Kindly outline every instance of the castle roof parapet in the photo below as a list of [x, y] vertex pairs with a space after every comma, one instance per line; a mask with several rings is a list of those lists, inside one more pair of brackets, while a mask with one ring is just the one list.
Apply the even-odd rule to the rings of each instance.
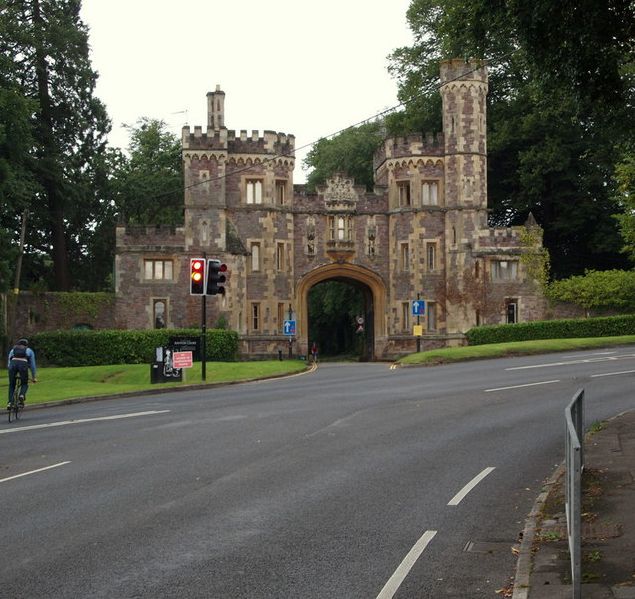
[[265, 130], [261, 136], [258, 130], [252, 130], [250, 136], [246, 130], [240, 130], [237, 135], [236, 131], [223, 128], [218, 130], [208, 127], [205, 133], [201, 127], [195, 126], [193, 131], [187, 126], [182, 128], [182, 150], [223, 150], [233, 154], [261, 154], [293, 156], [295, 147], [295, 135]]
[[182, 245], [184, 238], [184, 225], [128, 225], [118, 225], [116, 228], [116, 244], [118, 247], [125, 246], [129, 247], [138, 245], [153, 246], [155, 249], [164, 248], [168, 246], [173, 247]]
[[216, 130], [211, 127], [207, 127], [205, 134], [201, 126], [194, 126], [193, 134], [189, 126], [182, 127], [182, 146], [183, 150], [226, 150], [228, 141], [228, 133], [227, 129], [223, 128]]
[[373, 165], [376, 171], [386, 160], [397, 158], [428, 156], [443, 156], [444, 152], [444, 139], [442, 131], [437, 133], [413, 134], [407, 136], [399, 137], [386, 138], [376, 151], [374, 156]]

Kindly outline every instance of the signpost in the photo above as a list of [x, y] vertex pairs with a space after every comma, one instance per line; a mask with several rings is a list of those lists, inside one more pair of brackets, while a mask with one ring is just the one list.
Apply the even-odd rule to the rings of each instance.
[[417, 300], [413, 300], [411, 303], [412, 307], [412, 315], [421, 316], [425, 315], [425, 300], [419, 300], [419, 293]]
[[420, 326], [420, 317], [425, 315], [425, 307], [426, 301], [420, 299], [420, 295], [421, 294], [417, 293], [417, 300], [413, 300], [411, 303], [412, 307], [412, 314], [417, 316], [417, 325], [413, 329], [413, 333], [416, 337], [416, 351], [419, 352], [421, 351], [421, 346], [422, 326]]
[[289, 336], [294, 336], [296, 333], [296, 321], [294, 320], [284, 320], [283, 325], [283, 331], [284, 335]]

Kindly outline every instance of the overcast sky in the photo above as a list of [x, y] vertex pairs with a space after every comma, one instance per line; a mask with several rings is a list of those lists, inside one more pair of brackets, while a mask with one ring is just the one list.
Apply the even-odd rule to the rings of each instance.
[[[133, 124], [142, 116], [164, 120], [179, 137], [183, 124], [206, 127], [206, 94], [220, 84], [225, 94], [225, 124], [228, 129], [267, 130], [295, 134], [297, 149], [398, 104], [396, 83], [387, 72], [387, 55], [397, 47], [411, 45], [412, 37], [406, 23], [406, 12], [411, 0], [392, 0], [382, 3], [365, 0], [249, 0], [222, 2], [210, 0], [83, 0], [82, 19], [90, 29], [91, 61], [99, 76], [96, 94], [105, 103], [113, 125], [110, 144], [125, 148], [129, 139], [121, 124]], [[307, 150], [297, 152], [294, 183], [305, 182], [306, 175], [301, 164]]]

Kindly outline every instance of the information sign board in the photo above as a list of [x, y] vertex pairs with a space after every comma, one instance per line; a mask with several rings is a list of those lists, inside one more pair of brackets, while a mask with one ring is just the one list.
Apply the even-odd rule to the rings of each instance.
[[173, 368], [177, 369], [186, 368], [191, 368], [193, 365], [193, 356], [191, 351], [182, 351], [180, 352], [174, 352], [172, 357], [173, 359]]

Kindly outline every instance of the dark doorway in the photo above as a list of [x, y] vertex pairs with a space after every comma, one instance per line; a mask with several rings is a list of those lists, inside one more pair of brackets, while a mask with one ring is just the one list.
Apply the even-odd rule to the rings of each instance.
[[315, 284], [308, 293], [309, 346], [316, 341], [320, 358], [330, 358], [355, 359], [363, 361], [373, 359], [373, 317], [372, 294], [366, 285], [350, 279], [334, 279]]

